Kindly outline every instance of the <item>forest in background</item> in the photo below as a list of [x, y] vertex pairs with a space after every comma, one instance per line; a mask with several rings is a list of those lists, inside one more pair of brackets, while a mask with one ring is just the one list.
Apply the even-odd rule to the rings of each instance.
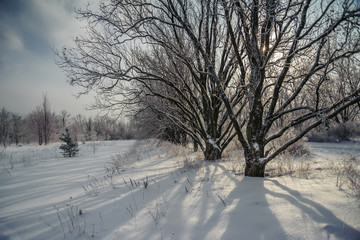
[[[51, 111], [48, 97], [44, 94], [42, 104], [38, 106], [28, 114], [24, 116], [11, 112], [4, 108], [0, 109], [0, 142], [2, 147], [6, 147], [12, 144], [19, 145], [37, 143], [41, 145], [59, 141], [59, 137], [66, 127], [70, 130], [72, 136], [76, 142], [118, 140], [155, 138], [186, 146], [191, 140], [183, 130], [176, 125], [165, 121], [158, 116], [152, 114], [136, 116], [130, 121], [121, 119], [116, 119], [105, 115], [103, 116], [89, 117], [79, 114], [73, 117], [68, 111], [63, 110], [58, 113]], [[308, 134], [306, 140], [313, 142], [329, 142], [358, 141], [360, 136], [359, 107], [355, 106], [351, 111], [344, 112], [331, 121], [328, 128], [321, 126], [314, 131]]]
[[6, 147], [12, 144], [21, 145], [26, 144], [37, 143], [40, 145], [46, 145], [50, 143], [59, 141], [59, 136], [68, 128], [74, 141], [83, 143], [88, 141], [118, 140], [135, 138], [135, 131], [134, 124], [126, 120], [116, 119], [106, 116], [87, 117], [80, 114], [73, 116], [65, 109], [58, 113], [51, 110], [50, 104], [47, 95], [43, 95], [43, 102], [28, 114], [24, 116], [11, 112], [4, 108], [0, 109], [0, 136], [1, 146]]

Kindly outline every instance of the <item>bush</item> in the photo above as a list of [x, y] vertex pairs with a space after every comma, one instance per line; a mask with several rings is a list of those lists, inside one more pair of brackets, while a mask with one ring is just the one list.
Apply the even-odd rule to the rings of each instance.
[[350, 122], [342, 123], [332, 123], [329, 128], [330, 129], [326, 130], [322, 128], [321, 127], [317, 129], [319, 131], [314, 131], [308, 134], [308, 141], [313, 142], [334, 142], [351, 141], [355, 139], [360, 136], [360, 124], [356, 122], [348, 121]]
[[72, 157], [78, 154], [78, 150], [79, 151], [77, 142], [74, 142], [70, 135], [69, 129], [67, 127], [65, 130], [65, 133], [62, 133], [61, 137], [59, 139], [64, 142], [59, 148], [62, 150], [63, 150], [63, 156], [66, 157]]
[[357, 160], [354, 156], [350, 155], [348, 156], [343, 158], [340, 164], [339, 165], [335, 167], [336, 179], [336, 186], [341, 189], [344, 185], [347, 185], [352, 192], [353, 192], [356, 197], [360, 198], [360, 173], [359, 164]]

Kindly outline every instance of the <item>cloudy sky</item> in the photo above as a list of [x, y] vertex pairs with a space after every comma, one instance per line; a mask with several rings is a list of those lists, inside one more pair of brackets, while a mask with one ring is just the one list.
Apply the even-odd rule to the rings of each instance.
[[84, 107], [93, 101], [93, 97], [89, 96], [84, 96], [79, 99], [73, 96], [81, 89], [73, 87], [68, 84], [64, 74], [55, 63], [55, 56], [52, 49], [60, 49], [64, 46], [71, 46], [76, 35], [84, 33], [83, 23], [79, 22], [75, 17], [74, 8], [85, 6], [86, 0], [0, 0], [0, 108], [5, 107], [8, 111], [22, 115], [25, 115], [41, 104], [43, 94], [47, 94], [52, 110], [58, 113], [62, 110], [67, 110], [73, 117], [77, 114], [83, 114], [88, 116], [97, 114], [93, 112], [86, 111]]

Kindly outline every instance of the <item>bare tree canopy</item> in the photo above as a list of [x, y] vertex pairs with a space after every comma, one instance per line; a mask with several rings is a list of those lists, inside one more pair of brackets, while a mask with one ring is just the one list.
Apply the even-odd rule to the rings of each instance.
[[45, 144], [46, 145], [49, 143], [55, 131], [55, 113], [52, 113], [50, 108], [50, 104], [48, 99], [47, 94], [43, 94], [42, 106], [37, 106], [36, 109], [31, 112], [29, 116], [29, 123], [31, 126], [32, 131], [35, 136], [37, 136], [39, 145]]
[[[355, 1], [323, 0], [306, 1], [246, 0], [242, 1], [220, 0], [125, 0], [121, 1], [103, 1], [96, 11], [89, 8], [78, 11], [79, 17], [88, 21], [88, 35], [75, 39], [76, 47], [71, 49], [64, 48], [58, 55], [58, 63], [66, 72], [71, 84], [82, 86], [85, 93], [96, 90], [99, 94], [98, 107], [116, 110], [125, 110], [150, 108], [184, 129], [188, 135], [199, 143], [206, 156], [207, 148], [221, 152], [235, 136], [244, 150], [246, 165], [245, 176], [263, 176], [266, 164], [313, 129], [329, 120], [360, 101], [360, 87], [358, 81], [331, 101], [324, 95], [332, 92], [331, 86], [341, 81], [336, 76], [336, 65], [344, 59], [349, 59], [348, 64], [352, 66], [358, 61], [360, 48], [359, 41], [360, 8]], [[210, 154], [209, 159], [214, 159], [222, 154]]]

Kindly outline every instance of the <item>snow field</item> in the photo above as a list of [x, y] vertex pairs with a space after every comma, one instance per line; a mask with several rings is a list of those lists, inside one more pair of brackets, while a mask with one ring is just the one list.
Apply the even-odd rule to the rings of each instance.
[[[306, 177], [284, 174], [279, 177], [263, 178], [251, 178], [243, 177], [237, 165], [230, 161], [202, 162], [201, 155], [192, 153], [190, 149], [174, 146], [149, 142], [119, 141], [80, 145], [80, 156], [73, 158], [65, 158], [57, 156], [39, 161], [33, 160], [31, 165], [15, 164], [13, 169], [4, 167], [0, 179], [0, 239], [7, 239], [360, 239], [360, 221], [359, 200], [344, 190], [339, 190], [336, 186], [336, 177], [327, 170], [330, 161], [336, 161], [341, 155], [335, 145], [311, 145], [312, 161], [316, 162], [316, 167], [311, 166], [306, 172]], [[357, 147], [344, 145], [343, 151], [358, 156]], [[13, 151], [13, 157], [18, 148], [7, 148], [2, 155]], [[3, 157], [3, 162], [8, 160]]]

